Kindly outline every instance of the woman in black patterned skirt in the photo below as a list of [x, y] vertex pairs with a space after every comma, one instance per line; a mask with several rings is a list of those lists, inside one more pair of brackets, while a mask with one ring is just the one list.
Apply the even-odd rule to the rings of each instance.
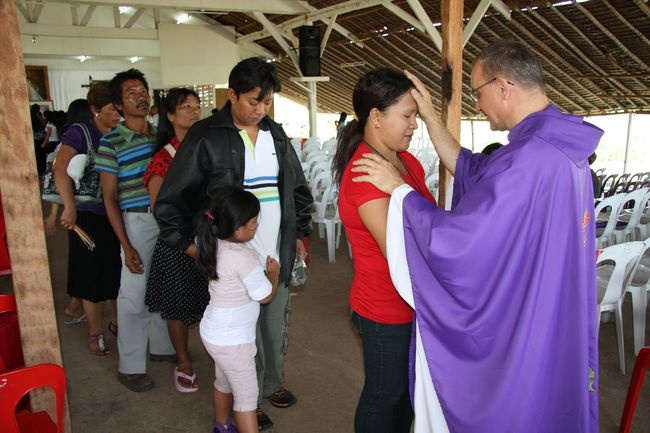
[[[160, 312], [163, 319], [167, 320], [169, 334], [177, 355], [177, 365], [173, 376], [176, 389], [180, 392], [197, 392], [198, 386], [191, 360], [188, 353], [188, 327], [199, 322], [209, 301], [208, 283], [199, 273], [193, 258], [178, 250], [165, 244], [159, 239], [156, 244], [153, 255], [151, 269], [148, 280], [145, 302], [151, 312]], [[196, 93], [188, 89], [172, 88], [161, 102], [157, 143], [158, 149], [145, 173], [144, 182], [150, 195], [150, 200], [153, 207], [164, 177], [183, 138], [191, 126], [200, 119], [201, 111], [200, 101]]]

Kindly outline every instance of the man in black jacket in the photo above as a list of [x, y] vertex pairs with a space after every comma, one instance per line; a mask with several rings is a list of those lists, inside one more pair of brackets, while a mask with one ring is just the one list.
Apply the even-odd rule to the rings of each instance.
[[[296, 254], [305, 254], [302, 238], [311, 233], [311, 206], [313, 201], [298, 158], [282, 127], [267, 116], [275, 93], [281, 91], [274, 64], [262, 58], [250, 58], [239, 62], [229, 75], [228, 102], [220, 111], [194, 125], [187, 134], [165, 178], [156, 202], [155, 215], [160, 227], [160, 238], [169, 245], [179, 249], [194, 257], [197, 253], [191, 220], [197, 212], [206, 209], [210, 199], [219, 188], [228, 185], [238, 185], [254, 193], [260, 201], [261, 208], [259, 227], [251, 245], [264, 260], [268, 255], [275, 258], [281, 263], [280, 285], [272, 302], [261, 307], [256, 337], [257, 351], [256, 360], [259, 390], [258, 406], [264, 396], [276, 407], [288, 407], [296, 402], [295, 396], [282, 386], [284, 378], [283, 367], [286, 344], [289, 298], [287, 286]], [[262, 430], [272, 425], [270, 419], [258, 408], [258, 421]]]

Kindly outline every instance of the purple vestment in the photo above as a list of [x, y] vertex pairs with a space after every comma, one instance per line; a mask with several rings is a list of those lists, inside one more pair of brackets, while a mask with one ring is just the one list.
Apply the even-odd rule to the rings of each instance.
[[597, 146], [603, 131], [577, 117], [561, 112], [551, 104], [546, 109], [529, 115], [509, 132], [509, 145], [488, 156], [462, 150], [457, 160], [452, 211], [439, 209], [415, 192], [408, 193], [403, 202], [404, 239], [418, 327], [431, 376], [449, 431], [453, 433], [593, 433], [598, 431], [597, 342], [597, 312], [592, 182], [587, 159]]

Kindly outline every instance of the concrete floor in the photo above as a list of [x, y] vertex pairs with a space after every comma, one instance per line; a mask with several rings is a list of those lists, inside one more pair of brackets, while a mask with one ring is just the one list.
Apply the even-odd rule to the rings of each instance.
[[[261, 405], [275, 424], [269, 433], [345, 433], [353, 431], [353, 416], [363, 380], [362, 355], [358, 337], [349, 319], [347, 296], [352, 274], [352, 264], [343, 246], [337, 250], [337, 263], [327, 263], [326, 243], [313, 235], [311, 240], [311, 262], [307, 285], [292, 289], [289, 350], [286, 360], [286, 386], [298, 397], [298, 403], [289, 409], [276, 409], [266, 402]], [[113, 350], [107, 357], [95, 357], [89, 353], [86, 341], [86, 325], [64, 326], [62, 312], [66, 302], [66, 236], [61, 229], [54, 237], [48, 239], [48, 251], [65, 368], [67, 373], [70, 411], [74, 433], [198, 433], [210, 431], [212, 418], [211, 385], [214, 378], [211, 359], [202, 347], [196, 327], [190, 331], [190, 346], [200, 386], [199, 392], [192, 394], [179, 394], [174, 388], [172, 381], [173, 365], [165, 363], [149, 363], [149, 371], [157, 386], [147, 393], [132, 393], [116, 380], [118, 358], [115, 339], [106, 331], [107, 342]], [[616, 432], [634, 362], [631, 326], [631, 309], [629, 298], [624, 305], [627, 374], [623, 377], [618, 370], [615, 332], [613, 323], [600, 324], [600, 429], [602, 433]], [[646, 377], [631, 431], [638, 433], [650, 433], [650, 378]], [[7, 277], [0, 277], [0, 290], [11, 285]]]

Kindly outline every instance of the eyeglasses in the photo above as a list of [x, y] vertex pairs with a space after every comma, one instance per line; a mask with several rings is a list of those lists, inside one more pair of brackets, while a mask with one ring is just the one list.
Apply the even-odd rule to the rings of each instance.
[[496, 81], [498, 77], [495, 77], [474, 89], [471, 89], [470, 93], [470, 97], [473, 101], [473, 102], [477, 103], [480, 97], [480, 95], [478, 92], [480, 89]]
[[[494, 77], [481, 85], [474, 89], [471, 89], [470, 93], [470, 97], [474, 103], [477, 103], [480, 98], [479, 90], [484, 87], [496, 81], [498, 77]], [[512, 82], [506, 79], [506, 83], [512, 86], [516, 85]]]
[[201, 106], [199, 105], [194, 105], [187, 103], [186, 104], [182, 104], [178, 106], [178, 109], [186, 111], [197, 111], [201, 110]]

